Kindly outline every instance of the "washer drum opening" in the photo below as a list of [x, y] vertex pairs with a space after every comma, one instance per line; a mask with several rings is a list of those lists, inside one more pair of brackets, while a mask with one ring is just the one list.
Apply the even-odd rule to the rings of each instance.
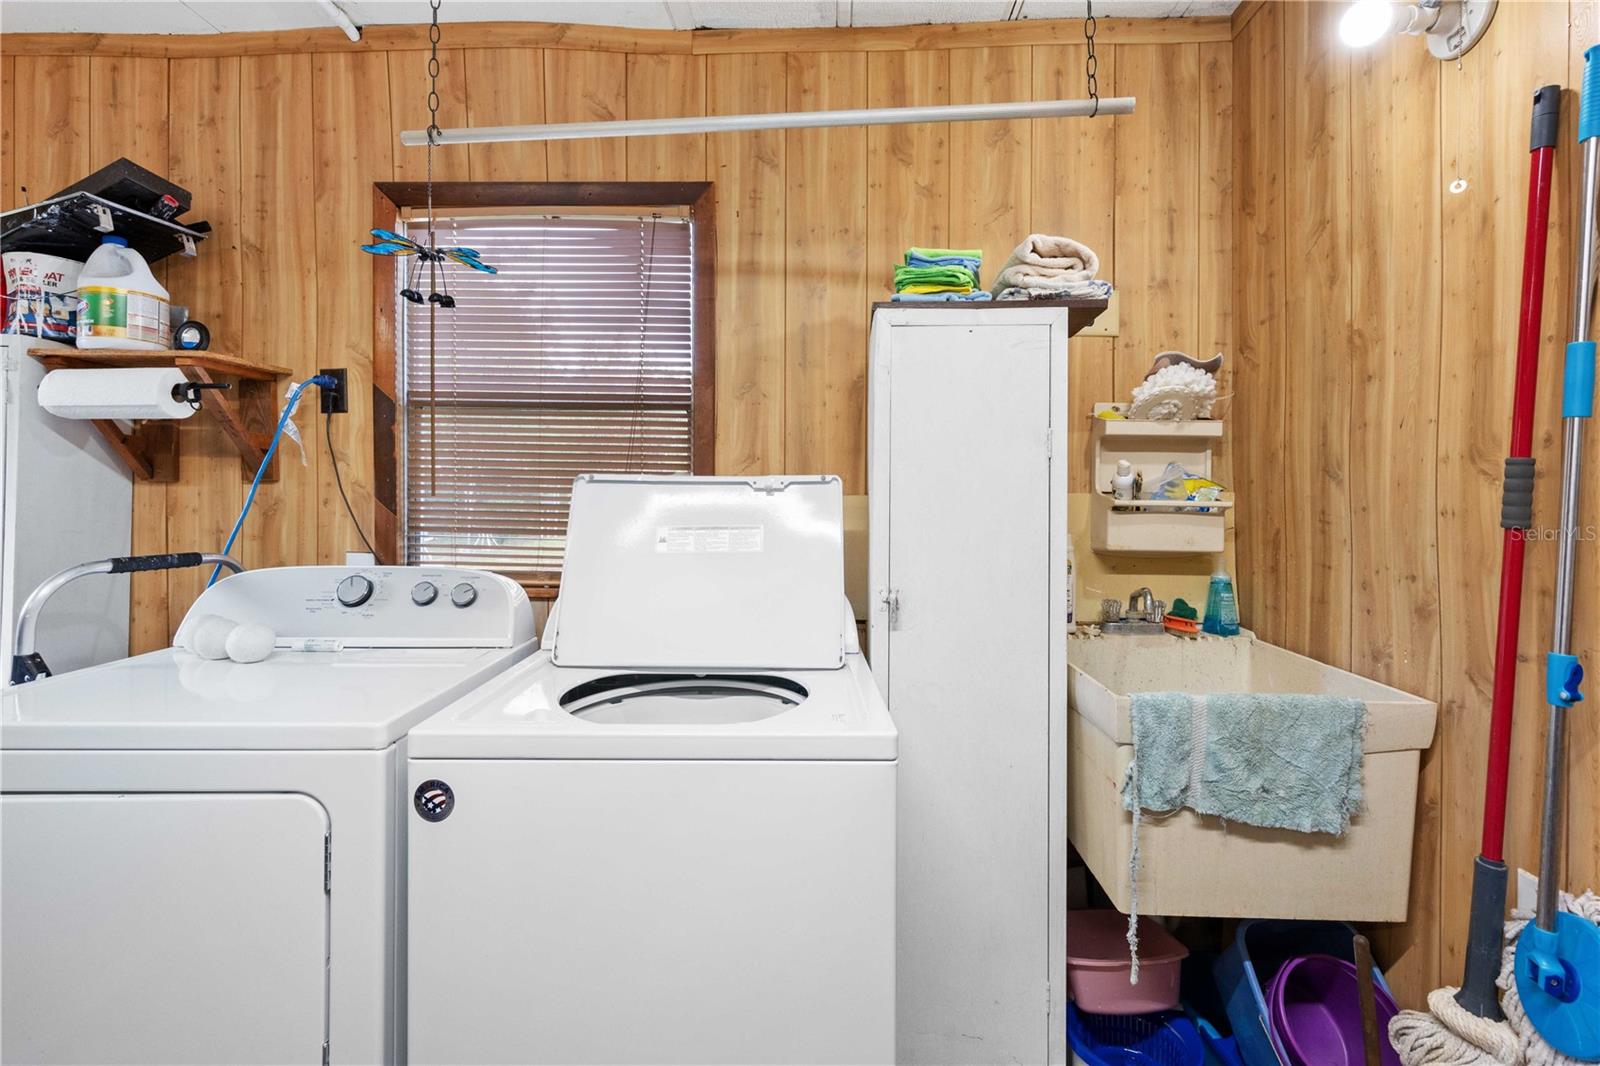
[[803, 702], [809, 693], [796, 681], [775, 675], [628, 673], [599, 678], [574, 687], [562, 696], [560, 704], [567, 712], [587, 722], [599, 724], [664, 725], [727, 725], [758, 721], [779, 715]]

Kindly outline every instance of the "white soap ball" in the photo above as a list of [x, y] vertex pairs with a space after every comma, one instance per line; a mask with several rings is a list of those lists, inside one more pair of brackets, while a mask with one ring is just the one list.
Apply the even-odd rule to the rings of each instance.
[[250, 623], [243, 623], [234, 628], [226, 637], [225, 646], [227, 656], [235, 662], [242, 663], [252, 663], [259, 662], [267, 658], [273, 650], [276, 638], [275, 632], [266, 626]]
[[209, 660], [220, 660], [228, 657], [227, 642], [229, 636], [236, 627], [237, 623], [219, 616], [209, 615], [200, 619], [190, 633], [188, 640], [189, 650], [202, 658]]

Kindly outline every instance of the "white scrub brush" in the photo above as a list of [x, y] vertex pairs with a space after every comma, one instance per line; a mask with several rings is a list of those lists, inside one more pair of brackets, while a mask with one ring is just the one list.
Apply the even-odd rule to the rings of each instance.
[[1209, 417], [1217, 396], [1215, 370], [1221, 366], [1221, 355], [1202, 363], [1178, 352], [1165, 352], [1157, 357], [1154, 368], [1142, 383], [1134, 388], [1127, 417], [1134, 420], [1191, 420]]

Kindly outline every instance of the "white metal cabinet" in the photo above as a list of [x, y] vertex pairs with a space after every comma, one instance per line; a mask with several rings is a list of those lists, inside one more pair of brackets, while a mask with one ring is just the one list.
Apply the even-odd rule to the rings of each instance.
[[1066, 644], [1067, 467], [1067, 311], [1061, 308], [1012, 307], [878, 309], [871, 337], [870, 504], [871, 665], [900, 731], [897, 992], [898, 1055], [901, 1063], [1065, 1062]]

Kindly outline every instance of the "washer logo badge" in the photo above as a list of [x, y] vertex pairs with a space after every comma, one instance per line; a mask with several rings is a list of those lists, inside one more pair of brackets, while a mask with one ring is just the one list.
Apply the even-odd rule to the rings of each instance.
[[449, 816], [454, 807], [454, 793], [444, 781], [434, 779], [423, 782], [417, 788], [414, 794], [414, 806], [419, 815], [425, 820], [431, 822], [439, 822]]

